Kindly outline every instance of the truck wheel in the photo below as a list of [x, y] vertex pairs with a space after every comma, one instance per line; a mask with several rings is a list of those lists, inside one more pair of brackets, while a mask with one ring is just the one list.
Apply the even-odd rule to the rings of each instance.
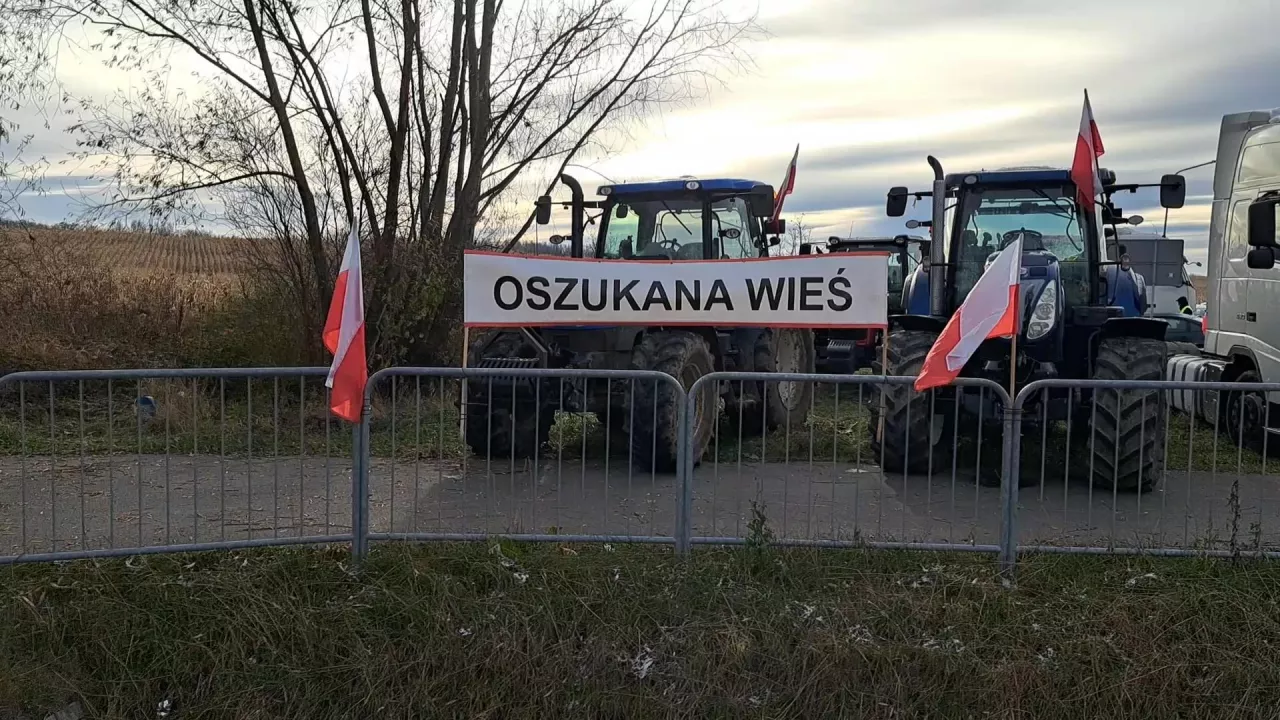
[[[936, 412], [928, 392], [918, 394], [911, 385], [887, 385], [881, 387], [885, 412], [883, 424], [883, 438], [878, 438], [880, 401], [873, 391], [869, 406], [871, 411], [869, 427], [873, 450], [883, 470], [887, 472], [921, 474], [929, 472], [930, 467], [939, 468], [948, 465], [952, 448], [946, 429], [948, 415], [944, 412]], [[935, 333], [916, 331], [894, 331], [889, 340], [887, 375], [916, 377], [923, 366], [925, 358], [937, 338]]]
[[[812, 404], [814, 387], [812, 382], [790, 381], [742, 382], [743, 394], [756, 402], [743, 402], [740, 408], [731, 409], [728, 413], [731, 425], [739, 426], [743, 437], [755, 437], [785, 427], [803, 427]], [[816, 360], [813, 331], [786, 328], [766, 330], [758, 335], [753, 351], [751, 372], [815, 374]]]
[[[1229, 436], [1237, 447], [1243, 447], [1261, 455], [1265, 447], [1269, 455], [1274, 455], [1277, 442], [1268, 443], [1266, 438], [1267, 406], [1266, 394], [1260, 391], [1246, 392], [1234, 391], [1225, 393], [1220, 425], [1225, 425]], [[1262, 383], [1260, 375], [1253, 369], [1243, 371], [1233, 382], [1246, 383]]]
[[[551, 427], [555, 419], [555, 398], [543, 392], [540, 399], [532, 382], [496, 376], [491, 378], [473, 379], [468, 384], [467, 414], [464, 430], [465, 442], [475, 455], [492, 459], [531, 458], [549, 438]], [[521, 334], [509, 331], [495, 331], [480, 335], [469, 348], [468, 366], [472, 367], [517, 366], [536, 366], [537, 351]], [[511, 363], [512, 359], [525, 363]]]
[[[644, 469], [660, 472], [674, 472], [678, 463], [679, 414], [682, 397], [669, 383], [636, 380], [633, 407], [626, 415], [626, 425], [633, 463]], [[677, 379], [687, 392], [701, 376], [714, 372], [714, 359], [707, 341], [695, 333], [684, 331], [663, 331], [646, 334], [633, 352], [631, 368], [663, 372]], [[718, 415], [717, 383], [705, 383], [698, 394], [695, 405], [695, 415], [691, 420], [692, 457], [696, 465], [708, 447]]]
[[[1162, 473], [1166, 438], [1165, 415], [1166, 394], [1158, 390], [1117, 390], [1093, 389], [1094, 410], [1090, 413], [1091, 435], [1083, 439], [1092, 446], [1093, 484], [1102, 488], [1145, 492], [1152, 489]], [[1106, 338], [1099, 346], [1093, 376], [1096, 380], [1164, 380], [1167, 347], [1163, 341], [1132, 337]]]

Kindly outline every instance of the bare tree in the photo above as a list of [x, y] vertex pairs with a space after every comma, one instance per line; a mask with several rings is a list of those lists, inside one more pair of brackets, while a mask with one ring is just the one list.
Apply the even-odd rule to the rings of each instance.
[[[92, 0], [12, 0], [21, 15], [59, 28], [82, 22], [97, 35], [92, 49], [110, 67], [129, 69], [139, 81], [129, 91], [104, 100], [79, 98], [82, 120], [74, 127], [83, 157], [98, 160], [116, 181], [115, 192], [100, 209], [143, 208], [158, 215], [218, 216], [245, 232], [272, 239], [310, 330], [319, 327], [332, 281], [335, 239], [359, 216], [368, 251], [369, 318], [376, 362], [424, 357], [428, 337], [455, 320], [460, 310], [461, 254], [491, 218], [531, 181], [542, 188], [606, 130], [661, 107], [698, 98], [717, 77], [745, 66], [741, 42], [757, 29], [752, 19], [731, 19], [719, 11], [717, 0], [652, 0], [648, 4], [606, 0], [320, 0]], [[201, 67], [198, 88], [175, 93], [154, 58], [178, 55]], [[534, 219], [527, 203], [511, 234], [520, 238]]]

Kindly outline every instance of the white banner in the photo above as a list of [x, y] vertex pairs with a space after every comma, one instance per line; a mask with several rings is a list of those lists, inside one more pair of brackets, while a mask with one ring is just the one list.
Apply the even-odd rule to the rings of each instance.
[[595, 325], [824, 327], [829, 328], [878, 328], [887, 326], [888, 272], [886, 252], [855, 252], [738, 260], [672, 261], [571, 259], [468, 251], [465, 257], [465, 325], [473, 327], [505, 327]]

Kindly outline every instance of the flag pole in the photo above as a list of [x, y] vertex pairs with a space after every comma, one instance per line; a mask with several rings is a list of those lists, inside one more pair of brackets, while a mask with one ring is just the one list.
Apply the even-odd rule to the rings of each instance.
[[[466, 377], [463, 377], [461, 387], [461, 396], [459, 426], [459, 436], [465, 443], [466, 437], [465, 429], [466, 427], [468, 408], [468, 381]], [[468, 354], [470, 326], [464, 326], [461, 355], [461, 367], [465, 370], [468, 366]]]

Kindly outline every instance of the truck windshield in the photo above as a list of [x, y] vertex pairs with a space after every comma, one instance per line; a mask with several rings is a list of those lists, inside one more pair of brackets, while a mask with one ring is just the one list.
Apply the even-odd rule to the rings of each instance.
[[956, 303], [962, 302], [982, 274], [988, 257], [1022, 237], [1024, 251], [1046, 250], [1058, 259], [1069, 303], [1087, 303], [1089, 290], [1085, 233], [1070, 189], [1048, 188], [978, 189], [964, 191], [957, 210], [954, 240], [957, 244], [949, 258], [956, 266]]
[[713, 245], [709, 253], [705, 253], [703, 239], [703, 202], [699, 199], [677, 199], [614, 203], [607, 208], [602, 220], [600, 257], [606, 259], [663, 258], [672, 260], [735, 259], [755, 257], [759, 254], [753, 240], [745, 201], [739, 198], [727, 198], [713, 202], [711, 219]]

